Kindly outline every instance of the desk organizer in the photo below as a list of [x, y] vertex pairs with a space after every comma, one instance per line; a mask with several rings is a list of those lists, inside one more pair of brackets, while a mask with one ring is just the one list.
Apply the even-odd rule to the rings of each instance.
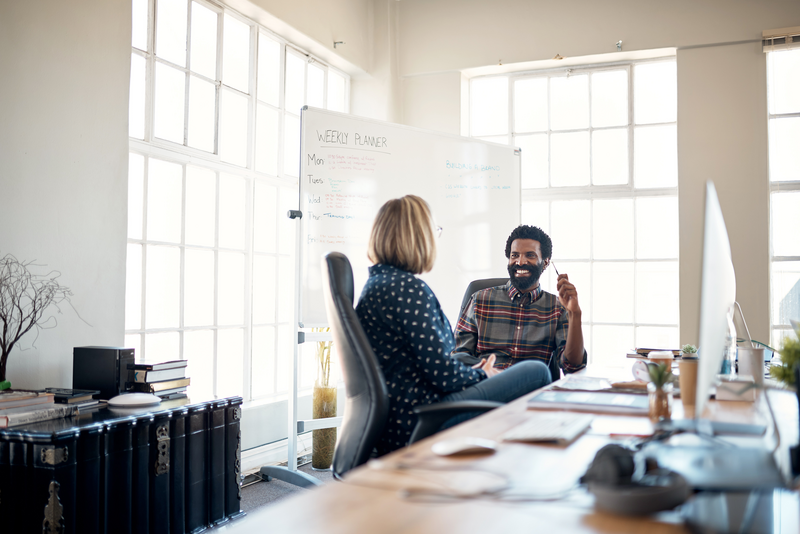
[[166, 401], [155, 407], [117, 409], [91, 408], [77, 416], [0, 430], [0, 514], [3, 532], [68, 532], [86, 534], [176, 534], [195, 533], [245, 514], [240, 509], [240, 424], [242, 397], [194, 403], [188, 399]]

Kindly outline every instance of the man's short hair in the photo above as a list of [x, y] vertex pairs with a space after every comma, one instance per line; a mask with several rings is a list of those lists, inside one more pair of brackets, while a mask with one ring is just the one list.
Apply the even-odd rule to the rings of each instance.
[[416, 195], [407, 195], [401, 198], [389, 200], [380, 209], [374, 222], [368, 244], [368, 258], [375, 264], [391, 265], [414, 274], [420, 274], [432, 270], [436, 255], [436, 247], [431, 210], [426, 201]]
[[529, 239], [538, 241], [541, 247], [542, 259], [550, 259], [552, 256], [552, 243], [551, 239], [541, 228], [528, 225], [520, 225], [512, 231], [506, 243], [505, 252], [505, 256], [509, 259], [512, 242], [518, 239]]

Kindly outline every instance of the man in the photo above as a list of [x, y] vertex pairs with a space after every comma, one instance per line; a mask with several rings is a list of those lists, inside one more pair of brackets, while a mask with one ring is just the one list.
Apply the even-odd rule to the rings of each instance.
[[543, 271], [549, 266], [552, 253], [552, 242], [549, 236], [538, 227], [521, 225], [512, 232], [506, 243], [505, 254], [508, 259], [509, 282], [501, 286], [481, 290], [475, 293], [459, 318], [456, 328], [456, 347], [451, 355], [465, 363], [478, 363], [496, 356], [496, 367], [504, 368], [523, 360], [538, 360], [549, 366], [553, 358], [566, 374], [585, 368], [587, 355], [584, 349], [581, 322], [581, 310], [576, 289], [565, 274], [559, 274], [557, 284], [558, 297], [540, 289], [539, 279]]

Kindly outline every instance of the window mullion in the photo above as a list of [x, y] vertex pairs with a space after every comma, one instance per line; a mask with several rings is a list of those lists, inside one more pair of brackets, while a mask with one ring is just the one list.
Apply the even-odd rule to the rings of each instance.
[[147, 278], [146, 274], [148, 245], [147, 224], [148, 213], [147, 206], [149, 177], [150, 157], [144, 157], [144, 186], [142, 207], [143, 211], [142, 245], [141, 278], [141, 296], [140, 327], [141, 333], [140, 346], [143, 353], [146, 354], [145, 349], [145, 338], [144, 334], [146, 327]]
[[547, 155], [548, 159], [547, 172], [547, 182], [548, 188], [552, 188], [551, 172], [552, 162], [552, 146], [551, 113], [551, 87], [550, 78], [548, 75], [547, 80], [547, 127], [546, 131], [547, 139]]
[[254, 271], [254, 239], [253, 220], [255, 196], [255, 179], [247, 179], [245, 215], [245, 272], [244, 276], [245, 280], [244, 316], [243, 367], [242, 385], [245, 398], [252, 399], [252, 372], [253, 304], [253, 291], [254, 285], [253, 281]]
[[217, 24], [216, 57], [217, 57], [215, 79], [214, 83], [215, 87], [215, 106], [214, 129], [214, 154], [219, 158], [220, 128], [221, 86], [223, 63], [223, 57], [224, 17], [225, 13], [224, 10], [218, 13]]
[[258, 32], [256, 26], [250, 26], [249, 76], [248, 87], [248, 151], [246, 159], [246, 165], [248, 169], [255, 170], [255, 157], [256, 147], [255, 130], [257, 107], [256, 82], [257, 64], [257, 54]]
[[185, 281], [186, 263], [185, 259], [186, 247], [186, 197], [187, 185], [188, 165], [182, 165], [181, 221], [180, 252], [179, 265], [180, 273], [179, 278], [180, 282], [179, 293], [179, 353], [182, 359], [188, 359], [185, 350], [184, 340], [185, 318]]
[[[155, 31], [152, 27], [149, 31], [152, 35], [152, 46], [146, 56], [145, 77], [146, 75], [145, 88], [145, 118], [144, 141], [149, 143], [153, 141], [153, 127], [155, 116], [154, 96], [155, 92], [155, 54], [154, 50], [155, 36]], [[150, 8], [153, 13], [155, 8]]]
[[634, 101], [635, 97], [633, 89], [634, 85], [633, 77], [634, 69], [629, 65], [627, 69], [628, 75], [628, 119], [627, 123], [628, 139], [628, 186], [631, 191], [635, 191], [634, 178], [634, 162], [635, 164], [634, 152], [635, 148], [634, 143]]
[[214, 294], [213, 315], [214, 346], [212, 356], [212, 390], [214, 395], [219, 395], [218, 363], [219, 359], [219, 288], [219, 265], [220, 245], [219, 241], [220, 215], [220, 201], [221, 179], [220, 172], [215, 172], [215, 210], [214, 241], [214, 277], [213, 290]]
[[278, 141], [278, 176], [282, 177], [286, 177], [285, 168], [284, 156], [285, 150], [285, 139], [284, 139], [286, 116], [285, 103], [285, 86], [286, 78], [285, 74], [286, 64], [286, 57], [289, 52], [285, 43], [280, 43], [281, 52], [279, 55], [280, 59], [279, 70], [279, 101], [278, 126], [279, 130]]

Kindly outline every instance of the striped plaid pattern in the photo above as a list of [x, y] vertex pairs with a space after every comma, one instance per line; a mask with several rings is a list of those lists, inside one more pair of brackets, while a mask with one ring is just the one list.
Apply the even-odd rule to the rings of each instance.
[[566, 374], [585, 368], [587, 358], [585, 349], [582, 365], [572, 365], [564, 356], [568, 327], [568, 312], [558, 301], [557, 296], [544, 291], [539, 287], [526, 294], [521, 293], [509, 282], [505, 285], [481, 290], [475, 293], [459, 318], [456, 328], [456, 347], [453, 352], [464, 352], [483, 358], [494, 352], [497, 357], [496, 367], [505, 368], [517, 362], [530, 359], [541, 360], [546, 366], [554, 356]]

